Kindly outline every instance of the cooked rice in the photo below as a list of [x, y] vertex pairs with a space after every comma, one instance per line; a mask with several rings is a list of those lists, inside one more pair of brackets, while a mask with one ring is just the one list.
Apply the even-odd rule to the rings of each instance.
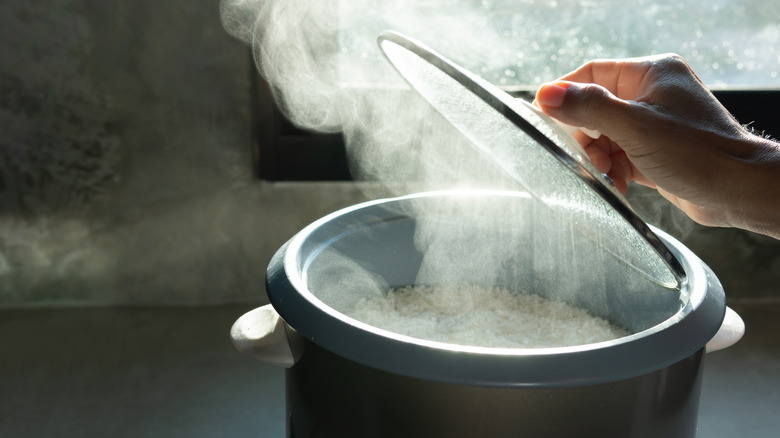
[[519, 294], [500, 287], [484, 287], [468, 285], [446, 286], [409, 286], [391, 290], [384, 296], [360, 300], [349, 316], [379, 328], [417, 338], [455, 344], [488, 347], [519, 348], [535, 348], [580, 345], [615, 339], [627, 335], [626, 331], [613, 326], [605, 320], [594, 316], [585, 311], [562, 302], [552, 301], [533, 294]]

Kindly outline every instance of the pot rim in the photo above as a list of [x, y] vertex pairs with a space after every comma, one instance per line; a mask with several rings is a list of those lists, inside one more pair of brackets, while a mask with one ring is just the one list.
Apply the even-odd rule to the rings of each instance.
[[[716, 334], [725, 314], [725, 296], [719, 282], [710, 269], [684, 245], [663, 231], [651, 226], [681, 263], [687, 274], [682, 288], [688, 301], [674, 314], [657, 325], [624, 337], [596, 343], [559, 347], [527, 348], [505, 348], [469, 346], [422, 339], [396, 333], [361, 322], [330, 307], [314, 295], [307, 287], [305, 275], [307, 262], [301, 259], [302, 247], [310, 236], [322, 226], [346, 215], [386, 204], [430, 197], [453, 196], [506, 196], [530, 198], [529, 193], [503, 190], [447, 190], [419, 193], [364, 202], [331, 213], [305, 227], [281, 248], [270, 263], [266, 282], [269, 299], [281, 317], [293, 328], [311, 341], [348, 359], [388, 371], [433, 380], [492, 386], [563, 386], [600, 383], [638, 376], [670, 365], [700, 350]], [[326, 242], [308, 258], [313, 257], [327, 246]]]

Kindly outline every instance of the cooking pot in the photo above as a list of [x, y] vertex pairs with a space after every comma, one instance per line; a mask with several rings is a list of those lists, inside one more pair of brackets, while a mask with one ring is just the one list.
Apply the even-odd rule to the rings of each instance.
[[[695, 435], [701, 384], [701, 371], [705, 353], [729, 346], [740, 339], [745, 327], [738, 315], [726, 307], [723, 289], [713, 272], [684, 245], [659, 229], [652, 228], [684, 269], [684, 282], [676, 289], [658, 283], [608, 251], [601, 254], [586, 233], [565, 232], [572, 225], [523, 192], [479, 190], [423, 193], [367, 202], [332, 213], [303, 229], [277, 252], [267, 269], [266, 286], [270, 304], [248, 312], [236, 321], [230, 334], [237, 349], [265, 362], [286, 367], [287, 435], [291, 437], [447, 436], [602, 437], [691, 437]], [[349, 315], [352, 304], [377, 290], [416, 284], [428, 268], [426, 255], [437, 243], [420, 243], [423, 230], [444, 230], [458, 223], [458, 237], [447, 237], [438, 243], [450, 249], [450, 257], [441, 262], [447, 273], [446, 282], [522, 287], [546, 298], [564, 301], [598, 315], [631, 333], [625, 337], [593, 344], [544, 348], [498, 348], [442, 343], [399, 334], [369, 325]], [[596, 257], [603, 269], [591, 275], [574, 275], [578, 260]], [[480, 263], [485, 245], [503, 256], [490, 270]], [[489, 218], [490, 243], [485, 241], [484, 219]], [[539, 258], [554, 261], [540, 264]]]

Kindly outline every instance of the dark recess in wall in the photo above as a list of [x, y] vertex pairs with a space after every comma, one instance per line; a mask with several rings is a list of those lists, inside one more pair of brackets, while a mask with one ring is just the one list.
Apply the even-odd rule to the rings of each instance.
[[[295, 126], [275, 109], [271, 120], [259, 121], [255, 123], [255, 142], [256, 172], [259, 178], [271, 181], [347, 181], [352, 179], [349, 171], [343, 136], [339, 134], [327, 134], [308, 132]], [[780, 102], [780, 90], [714, 90], [714, 94], [721, 102], [741, 123], [747, 125], [757, 133], [776, 138], [780, 133], [780, 112], [775, 110]], [[533, 99], [533, 94], [529, 92], [518, 92], [512, 94], [528, 99]]]

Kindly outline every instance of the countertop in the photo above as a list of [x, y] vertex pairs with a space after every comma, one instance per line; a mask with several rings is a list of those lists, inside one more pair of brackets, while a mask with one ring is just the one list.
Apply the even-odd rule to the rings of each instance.
[[[214, 307], [52, 308], [0, 309], [0, 437], [261, 437], [284, 437], [284, 374], [281, 369], [259, 363], [238, 353], [229, 342], [229, 329], [235, 319], [253, 307], [246, 304]], [[706, 355], [698, 437], [776, 437], [780, 428], [780, 323], [780, 303], [739, 302], [730, 304], [746, 321], [747, 335], [734, 347]]]

